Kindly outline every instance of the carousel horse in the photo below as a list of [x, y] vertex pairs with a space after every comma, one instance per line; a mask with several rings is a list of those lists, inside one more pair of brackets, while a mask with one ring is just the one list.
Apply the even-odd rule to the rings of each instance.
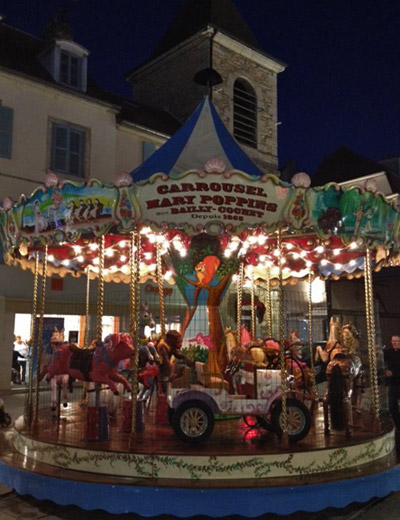
[[[59, 374], [54, 377], [50, 378], [51, 400], [51, 410], [54, 411], [57, 409], [57, 403], [58, 391], [61, 391], [63, 407], [68, 407], [68, 397], [69, 375], [66, 373], [63, 374]], [[64, 340], [64, 330], [59, 330], [55, 328], [50, 339], [50, 346], [52, 350], [52, 356], [54, 353], [61, 345], [66, 344]]]
[[120, 361], [131, 357], [134, 352], [134, 348], [130, 334], [126, 333], [116, 333], [109, 335], [104, 341], [99, 341], [95, 343], [94, 348], [88, 349], [82, 349], [75, 345], [66, 343], [61, 344], [55, 348], [50, 364], [44, 367], [40, 375], [39, 381], [46, 375], [49, 381], [56, 376], [66, 374], [75, 379], [105, 384], [113, 391], [115, 395], [119, 395], [116, 383], [122, 383], [125, 389], [130, 391], [131, 387], [126, 379], [118, 373], [118, 366]]
[[138, 335], [139, 338], [145, 338], [145, 326], [150, 327], [151, 329], [155, 328], [156, 324], [155, 322], [148, 303], [141, 303], [140, 308], [139, 322]]
[[329, 434], [330, 428], [330, 419], [333, 429], [346, 429], [346, 434], [351, 434], [353, 425], [353, 402], [358, 408], [360, 391], [363, 387], [362, 380], [362, 367], [361, 360], [355, 353], [358, 349], [358, 333], [351, 323], [344, 325], [341, 330], [339, 322], [331, 319], [330, 324], [330, 332], [325, 349], [318, 346], [316, 352], [316, 362], [320, 359], [326, 364], [327, 389], [323, 398], [325, 429], [325, 434]]
[[303, 349], [304, 345], [302, 341], [299, 337], [297, 329], [291, 329], [289, 337], [289, 340], [284, 340], [286, 349], [285, 356], [286, 369], [288, 373], [294, 376], [297, 389], [303, 389], [305, 394], [311, 399], [313, 410], [318, 402], [318, 397], [315, 390], [313, 382], [313, 374], [311, 368], [302, 360], [303, 356]]

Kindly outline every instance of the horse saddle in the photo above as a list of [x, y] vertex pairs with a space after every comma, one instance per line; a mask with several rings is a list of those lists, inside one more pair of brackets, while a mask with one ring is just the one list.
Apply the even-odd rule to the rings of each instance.
[[85, 381], [90, 381], [89, 375], [92, 366], [92, 362], [94, 351], [94, 349], [78, 349], [72, 351], [72, 354], [70, 360], [69, 368], [72, 369], [79, 370], [83, 375]]

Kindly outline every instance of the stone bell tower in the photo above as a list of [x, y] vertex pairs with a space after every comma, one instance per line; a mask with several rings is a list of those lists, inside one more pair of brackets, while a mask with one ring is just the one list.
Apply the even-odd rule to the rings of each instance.
[[254, 36], [230, 0], [185, 0], [182, 7], [147, 61], [128, 73], [127, 78], [133, 87], [133, 99], [139, 102], [167, 110], [184, 122], [205, 95], [209, 94], [223, 121], [247, 154], [267, 173], [277, 173], [277, 75], [284, 70], [285, 65], [268, 55], [261, 49]]

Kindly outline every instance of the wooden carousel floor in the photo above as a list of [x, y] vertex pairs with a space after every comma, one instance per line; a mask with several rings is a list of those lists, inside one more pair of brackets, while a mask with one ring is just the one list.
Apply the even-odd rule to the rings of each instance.
[[[187, 444], [178, 439], [167, 421], [156, 421], [154, 409], [146, 412], [144, 432], [136, 433], [133, 443], [130, 434], [122, 431], [122, 424], [121, 412], [118, 412], [115, 418], [109, 420], [110, 432], [108, 441], [90, 440], [85, 439], [86, 418], [87, 408], [79, 406], [76, 402], [61, 410], [59, 419], [55, 418], [50, 410], [46, 409], [40, 412], [39, 428], [35, 434], [26, 430], [22, 419], [16, 423], [18, 431], [37, 440], [77, 447], [122, 452], [173, 454], [211, 455], [216, 454], [221, 455], [261, 453], [275, 453], [308, 451], [349, 446], [374, 439], [377, 435], [372, 432], [370, 413], [364, 412], [354, 417], [354, 429], [351, 436], [346, 435], [345, 431], [332, 430], [329, 436], [324, 434], [322, 407], [320, 406], [314, 417], [313, 425], [308, 435], [299, 442], [291, 442], [289, 450], [282, 447], [282, 443], [276, 435], [261, 428], [252, 428], [247, 426], [241, 417], [221, 418], [216, 420], [214, 431], [209, 438], [198, 444]], [[392, 427], [391, 420], [382, 420], [382, 434], [387, 433]]]
[[[320, 406], [314, 417], [313, 425], [308, 435], [299, 442], [291, 442], [288, 448], [284, 448], [279, 438], [273, 433], [260, 428], [250, 428], [244, 423], [243, 418], [233, 418], [217, 420], [212, 435], [202, 443], [194, 445], [184, 443], [177, 438], [166, 420], [163, 424], [156, 423], [154, 409], [146, 413], [145, 432], [136, 433], [133, 443], [130, 434], [121, 431], [121, 413], [119, 412], [114, 420], [110, 420], [110, 436], [108, 441], [85, 441], [85, 424], [87, 409], [76, 402], [61, 410], [59, 419], [54, 418], [50, 410], [43, 410], [40, 415], [39, 429], [34, 434], [27, 430], [22, 417], [15, 424], [16, 430], [24, 436], [35, 440], [65, 446], [93, 450], [147, 454], [194, 456], [205, 455], [210, 456], [276, 454], [306, 452], [311, 452], [316, 450], [333, 449], [355, 445], [372, 440], [378, 436], [372, 433], [369, 414], [365, 412], [356, 416], [353, 434], [349, 436], [343, 431], [332, 430], [328, 437], [324, 433], [322, 407]], [[22, 461], [21, 456], [7, 444], [7, 440], [4, 436], [1, 451], [8, 460], [12, 459], [14, 464], [28, 468], [31, 463], [27, 459]], [[388, 459], [372, 462], [376, 471], [388, 468]], [[382, 421], [381, 435], [388, 433], [392, 428], [391, 420], [387, 419]], [[58, 474], [59, 469], [50, 467], [45, 464], [40, 471]], [[396, 452], [391, 455], [390, 465], [396, 464]], [[37, 460], [34, 465], [36, 469], [41, 465]], [[365, 470], [369, 471], [368, 464], [364, 464]], [[318, 477], [313, 476], [313, 482], [318, 481]], [[97, 476], [102, 479], [107, 477]]]

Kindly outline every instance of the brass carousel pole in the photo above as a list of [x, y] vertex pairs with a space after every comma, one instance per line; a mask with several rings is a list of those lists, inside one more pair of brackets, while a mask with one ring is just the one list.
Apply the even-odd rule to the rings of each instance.
[[[85, 330], [84, 335], [83, 348], [85, 349], [89, 348], [89, 327], [90, 305], [90, 267], [88, 264], [86, 271], [86, 278], [87, 276], [86, 285], [86, 297], [85, 320]], [[82, 385], [82, 402], [81, 400], [82, 405], [86, 405], [88, 401], [88, 392], [89, 382], [84, 381]]]
[[[98, 342], [102, 341], [103, 331], [103, 325], [102, 321], [104, 309], [104, 254], [105, 238], [103, 234], [98, 240], [99, 249], [98, 253], [99, 263], [98, 287], [97, 300], [97, 321], [96, 338]], [[100, 403], [100, 387], [101, 385], [97, 383], [96, 386], [96, 399], [96, 407], [99, 407]]]
[[85, 319], [85, 325], [84, 344], [84, 348], [88, 348], [89, 346], [89, 327], [90, 305], [90, 266], [87, 266], [86, 273], [87, 278], [86, 283], [86, 298]]
[[239, 268], [239, 273], [237, 287], [237, 312], [236, 335], [236, 344], [239, 348], [241, 344], [241, 331], [242, 309], [243, 286], [244, 278], [244, 264], [242, 259]]
[[373, 419], [373, 432], [380, 433], [379, 408], [378, 376], [377, 375], [376, 344], [375, 337], [376, 333], [375, 328], [375, 316], [374, 311], [373, 288], [372, 273], [371, 252], [368, 243], [366, 247], [364, 276], [365, 286], [366, 309], [368, 348], [368, 353], [370, 369], [370, 377], [371, 399]]
[[278, 235], [278, 249], [279, 275], [279, 329], [280, 351], [281, 379], [281, 388], [282, 394], [281, 398], [282, 406], [282, 446], [286, 448], [289, 446], [288, 427], [288, 419], [286, 397], [287, 385], [285, 359], [285, 353], [284, 336], [285, 332], [284, 327], [284, 298], [283, 275], [282, 267], [283, 263], [282, 248], [282, 232], [279, 228]]
[[313, 280], [311, 270], [308, 275], [308, 312], [309, 334], [309, 344], [310, 364], [313, 394], [316, 395], [316, 390], [314, 368], [314, 363], [313, 340], [313, 317], [312, 294], [312, 284]]
[[272, 308], [271, 285], [271, 271], [269, 265], [266, 269], [266, 301], [267, 317], [266, 315], [267, 321], [267, 337], [271, 338], [273, 336], [272, 323]]
[[34, 418], [33, 421], [35, 430], [38, 426], [39, 408], [39, 390], [40, 380], [41, 364], [43, 341], [42, 334], [43, 336], [43, 329], [45, 306], [46, 286], [48, 255], [48, 247], [46, 244], [43, 255], [41, 290], [40, 307], [40, 312], [38, 332], [37, 352], [36, 361], [36, 377], [35, 400]]
[[251, 289], [251, 294], [250, 292], [251, 298], [251, 337], [254, 342], [256, 334], [255, 315], [255, 292], [254, 275], [252, 270], [250, 277]]
[[138, 330], [140, 302], [140, 268], [141, 246], [141, 240], [140, 233], [138, 231], [130, 233], [130, 254], [129, 258], [130, 274], [130, 332], [134, 347], [134, 352], [131, 359], [131, 390], [132, 412], [131, 434], [130, 439], [132, 445], [135, 439], [136, 429], [137, 404], [138, 384], [139, 337]]
[[157, 242], [157, 282], [159, 295], [160, 305], [160, 319], [161, 337], [164, 338], [166, 330], [165, 329], [165, 310], [164, 293], [162, 271], [162, 258], [161, 251], [162, 247], [160, 242]]
[[35, 256], [34, 285], [33, 290], [33, 305], [32, 309], [30, 330], [29, 351], [29, 362], [28, 368], [29, 372], [28, 383], [28, 397], [26, 411], [28, 428], [31, 427], [33, 416], [33, 363], [34, 359], [37, 355], [37, 343], [35, 342], [36, 332], [36, 322], [37, 314], [38, 294], [39, 272], [39, 253], [36, 251]]

